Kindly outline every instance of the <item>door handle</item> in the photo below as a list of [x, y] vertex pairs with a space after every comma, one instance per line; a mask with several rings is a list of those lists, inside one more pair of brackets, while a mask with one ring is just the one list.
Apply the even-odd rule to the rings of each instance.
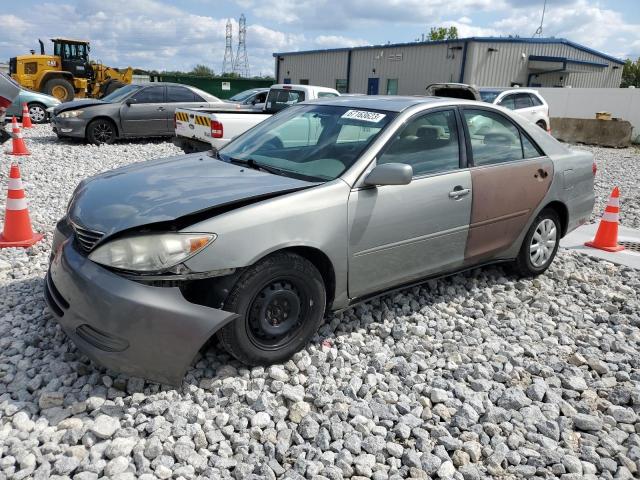
[[471, 191], [471, 189], [467, 188], [466, 189], [461, 187], [455, 187], [453, 191], [449, 192], [449, 198], [456, 199], [458, 199], [469, 194]]
[[165, 111], [165, 108], [161, 106], [156, 109], [159, 111]]

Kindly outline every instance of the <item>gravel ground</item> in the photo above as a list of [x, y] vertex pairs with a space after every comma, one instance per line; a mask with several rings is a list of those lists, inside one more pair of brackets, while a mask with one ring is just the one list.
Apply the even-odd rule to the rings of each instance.
[[[313, 479], [486, 478], [639, 478], [640, 458], [640, 271], [562, 251], [546, 275], [533, 280], [516, 280], [499, 268], [485, 268], [386, 296], [330, 317], [310, 346], [284, 365], [249, 369], [212, 349], [194, 363], [179, 391], [101, 370], [77, 352], [45, 310], [41, 289], [54, 222], [63, 214], [71, 190], [82, 177], [123, 164], [179, 152], [171, 144], [138, 142], [98, 148], [58, 142], [45, 125], [27, 133], [32, 156], [21, 159], [35, 230], [46, 232], [46, 240], [29, 250], [0, 250], [0, 478], [146, 479], [159, 478]], [[638, 151], [594, 149], [598, 162], [598, 210], [615, 182], [622, 186], [624, 224], [639, 227], [640, 209], [634, 187], [639, 184]], [[12, 157], [0, 156], [3, 189]]]

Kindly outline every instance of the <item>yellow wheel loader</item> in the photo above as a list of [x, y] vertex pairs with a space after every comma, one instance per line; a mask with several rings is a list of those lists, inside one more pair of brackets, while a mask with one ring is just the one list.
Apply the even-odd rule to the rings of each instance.
[[52, 39], [54, 46], [54, 55], [46, 55], [43, 42], [39, 39], [40, 49], [39, 56], [33, 49], [30, 55], [17, 56], [10, 59], [10, 75], [23, 87], [51, 95], [63, 102], [83, 97], [99, 98], [131, 82], [133, 73], [132, 67], [122, 70], [106, 66], [101, 63], [89, 60], [90, 44], [86, 41], [57, 38]]

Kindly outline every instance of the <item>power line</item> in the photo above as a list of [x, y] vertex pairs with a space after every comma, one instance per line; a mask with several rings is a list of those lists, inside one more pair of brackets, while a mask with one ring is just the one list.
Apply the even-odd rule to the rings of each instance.
[[544, 0], [541, 21], [539, 26], [536, 30], [532, 37], [534, 37], [538, 36], [542, 37], [544, 20], [546, 10], [547, 0]]

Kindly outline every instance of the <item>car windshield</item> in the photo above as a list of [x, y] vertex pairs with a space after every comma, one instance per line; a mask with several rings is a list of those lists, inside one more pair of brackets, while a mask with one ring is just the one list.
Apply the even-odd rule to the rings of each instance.
[[130, 84], [120, 88], [102, 98], [103, 101], [111, 103], [121, 101], [130, 94], [140, 89], [143, 86], [134, 84]]
[[353, 165], [362, 153], [380, 133], [396, 116], [395, 112], [369, 110], [339, 106], [315, 105], [311, 104], [291, 107], [263, 122], [239, 137], [220, 150], [219, 155], [223, 161], [245, 164], [257, 168], [261, 167], [274, 173], [312, 181], [328, 181], [336, 178]]
[[252, 95], [256, 93], [256, 90], [248, 90], [241, 92], [229, 98], [230, 101], [234, 101], [241, 102], [248, 98]]
[[501, 92], [502, 91], [496, 90], [481, 90], [479, 91], [482, 101], [483, 101], [487, 103], [493, 103], [494, 101]]

